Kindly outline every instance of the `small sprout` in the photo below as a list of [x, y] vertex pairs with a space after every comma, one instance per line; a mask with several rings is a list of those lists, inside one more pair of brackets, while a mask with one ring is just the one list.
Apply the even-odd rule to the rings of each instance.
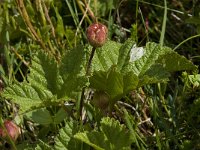
[[94, 47], [100, 47], [106, 42], [107, 38], [107, 34], [108, 30], [106, 26], [100, 23], [94, 23], [92, 24], [88, 27], [86, 32], [87, 38], [90, 44]]
[[20, 128], [14, 123], [11, 121], [7, 120], [4, 122], [4, 126], [7, 131], [7, 132], [3, 130], [3, 128], [0, 128], [0, 136], [4, 138], [6, 138], [7, 137], [7, 133], [8, 134], [13, 141], [16, 141], [18, 137], [20, 134]]

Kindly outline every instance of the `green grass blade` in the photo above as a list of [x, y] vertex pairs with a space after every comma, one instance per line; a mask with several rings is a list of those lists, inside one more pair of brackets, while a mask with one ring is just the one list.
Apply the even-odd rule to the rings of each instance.
[[190, 40], [194, 38], [200, 37], [200, 34], [198, 34], [193, 36], [192, 36], [186, 39], [176, 46], [173, 50], [174, 51], [183, 44]]
[[68, 0], [66, 0], [67, 5], [69, 9], [73, 19], [76, 26], [77, 27], [78, 27], [79, 21], [75, 11], [77, 10], [74, 10], [71, 4]]
[[163, 46], [165, 33], [166, 28], [167, 14], [167, 4], [166, 0], [164, 0], [165, 7], [164, 10], [164, 15], [163, 19], [162, 28], [160, 39], [160, 45]]

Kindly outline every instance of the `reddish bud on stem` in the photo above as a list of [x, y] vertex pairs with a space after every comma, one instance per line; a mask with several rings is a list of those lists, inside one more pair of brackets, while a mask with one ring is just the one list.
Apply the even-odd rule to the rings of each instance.
[[107, 38], [107, 34], [108, 30], [106, 26], [100, 23], [94, 23], [90, 25], [87, 29], [86, 33], [89, 43], [94, 47], [100, 47], [106, 42]]
[[15, 124], [11, 121], [7, 120], [4, 122], [5, 129], [7, 130], [7, 133], [3, 130], [3, 128], [0, 128], [0, 136], [4, 138], [8, 136], [7, 135], [8, 132], [8, 134], [11, 138], [13, 141], [17, 141], [16, 140], [18, 137], [20, 133], [20, 129], [19, 131], [20, 128]]

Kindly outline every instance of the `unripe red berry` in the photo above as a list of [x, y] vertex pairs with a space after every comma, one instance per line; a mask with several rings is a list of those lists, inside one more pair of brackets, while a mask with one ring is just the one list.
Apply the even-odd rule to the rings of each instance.
[[87, 38], [90, 44], [94, 47], [100, 47], [106, 42], [107, 38], [107, 34], [108, 30], [106, 26], [100, 23], [94, 23], [92, 24], [88, 27], [86, 32]]
[[[5, 129], [6, 129], [8, 134], [11, 138], [11, 139], [15, 141], [18, 137], [20, 133], [20, 128], [15, 124], [11, 121], [7, 120], [4, 122]], [[7, 135], [5, 131], [1, 128], [0, 129], [0, 136], [4, 138], [8, 136]]]

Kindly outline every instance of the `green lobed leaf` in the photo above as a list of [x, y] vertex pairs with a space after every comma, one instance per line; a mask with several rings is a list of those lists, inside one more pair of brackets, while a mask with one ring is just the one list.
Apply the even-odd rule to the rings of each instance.
[[98, 48], [97, 49], [94, 56], [92, 63], [92, 67], [93, 71], [107, 71], [109, 70], [111, 66], [116, 65], [117, 63], [119, 52], [119, 51], [121, 44], [113, 41], [107, 41], [102, 47]]
[[128, 149], [130, 150], [131, 141], [129, 132], [127, 131], [126, 131], [125, 127], [113, 118], [105, 117], [107, 118], [103, 118], [101, 122], [100, 131], [96, 131], [94, 130], [90, 132], [80, 132], [76, 134], [75, 135], [74, 137], [79, 140], [84, 142], [92, 147], [97, 150], [111, 150]]
[[161, 82], [166, 82], [168, 81], [168, 77], [170, 76], [169, 72], [166, 71], [161, 64], [154, 64], [156, 65], [152, 65], [139, 80], [138, 87], [142, 86], [146, 84], [149, 84]]
[[121, 46], [119, 50], [119, 54], [118, 59], [117, 66], [120, 71], [122, 71], [123, 67], [128, 64], [129, 64], [130, 56], [130, 51], [131, 49], [135, 43], [132, 39], [127, 39], [129, 40], [125, 40], [127, 41]]
[[36, 150], [53, 150], [53, 148], [43, 141], [39, 140], [39, 145], [38, 143], [35, 149]]
[[81, 93], [82, 88], [87, 84], [88, 80], [85, 76], [79, 77], [75, 75], [72, 74], [70, 75], [65, 74], [67, 75], [64, 78], [64, 84], [63, 84], [61, 89], [58, 93], [58, 98], [66, 97], [66, 96], [68, 97], [77, 99], [77, 96], [80, 91]]
[[113, 118], [105, 117], [107, 118], [103, 118], [101, 122], [101, 130], [105, 135], [107, 139], [111, 144], [112, 145], [111, 148], [116, 150], [118, 149], [122, 149], [124, 147], [129, 147], [130, 150], [131, 139], [130, 138], [130, 134], [125, 128], [125, 126], [121, 125], [118, 120], [116, 120]]
[[169, 72], [179, 71], [188, 70], [194, 70], [198, 68], [190, 61], [183, 56], [182, 56], [177, 53], [173, 51], [169, 51], [169, 52], [165, 54], [160, 56], [159, 59], [155, 62], [162, 64], [163, 68]]
[[[148, 84], [168, 81], [168, 77], [170, 76], [169, 71], [165, 69], [163, 65], [159, 62], [158, 61], [161, 57], [170, 53], [170, 55], [172, 51], [170, 48], [166, 47], [162, 47], [158, 44], [154, 43], [147, 43], [146, 47], [144, 50], [144, 54], [139, 58], [134, 61], [130, 62], [130, 52], [133, 47], [135, 43], [132, 39], [128, 39], [120, 48], [118, 46], [115, 51], [119, 51], [119, 55], [118, 57], [117, 64], [113, 63], [108, 64], [106, 60], [109, 60], [109, 58], [105, 56], [100, 54], [98, 58], [102, 58], [100, 57], [107, 58], [99, 62], [99, 64], [104, 64], [101, 66], [107, 66], [101, 68], [95, 67], [99, 69], [94, 70], [93, 77], [92, 77], [90, 81], [91, 81], [91, 87], [95, 88], [99, 90], [103, 90], [107, 92], [112, 95], [113, 94], [112, 98], [119, 94], [119, 95], [123, 92], [120, 92], [120, 85], [124, 87], [123, 93], [126, 93], [134, 89], [138, 86], [138, 87], [143, 85]], [[116, 65], [119, 71], [117, 79], [119, 79], [119, 80], [116, 80], [116, 78], [109, 78], [108, 80], [109, 70], [115, 65]], [[122, 84], [119, 84], [119, 83], [120, 79], [121, 78], [125, 79]], [[112, 87], [117, 84], [117, 88], [112, 88]], [[97, 74], [97, 72], [94, 72], [100, 70]], [[126, 83], [126, 85], [122, 85], [125, 83]], [[138, 81], [138, 77], [139, 79], [139, 84]], [[107, 69], [107, 73], [105, 72]], [[107, 87], [110, 86], [110, 88]], [[118, 77], [121, 76], [123, 77]]]
[[10, 99], [14, 102], [18, 104], [19, 104], [20, 108], [21, 111], [24, 112], [29, 110], [32, 109], [32, 110], [43, 105], [45, 101], [50, 100], [53, 96], [51, 92], [45, 89], [41, 90], [40, 88], [36, 87], [32, 87], [29, 83], [25, 82], [21, 83], [17, 83], [11, 86], [6, 88], [2, 94], [2, 96], [6, 98], [6, 99]]
[[60, 108], [53, 118], [53, 122], [54, 124], [58, 124], [62, 122], [67, 116], [67, 115], [66, 111], [62, 108]]
[[66, 95], [72, 97], [70, 98], [74, 98], [75, 93], [80, 92], [84, 86], [85, 86], [88, 81], [89, 80], [85, 77], [86, 71], [85, 72], [86, 60], [86, 54], [85, 50], [83, 46], [80, 45], [78, 46], [66, 53], [62, 59], [60, 70], [61, 75], [64, 82], [64, 83], [61, 88], [61, 89], [58, 93], [58, 97], [62, 97]]
[[92, 75], [89, 80], [90, 84], [91, 87], [97, 89], [101, 91], [105, 91], [107, 88], [107, 72], [101, 71], [96, 71], [93, 73], [93, 77]]
[[81, 149], [86, 150], [90, 150], [90, 146], [85, 143], [84, 143], [81, 141], [77, 139], [76, 140], [73, 136], [73, 139], [72, 137], [68, 144], [68, 149], [71, 150], [80, 150]]
[[68, 143], [73, 135], [72, 134], [73, 123], [71, 120], [69, 123], [68, 121], [63, 129], [62, 127], [59, 131], [59, 135], [55, 138], [55, 149], [58, 150], [68, 150]]
[[[130, 50], [131, 48], [131, 43], [134, 44], [134, 42], [130, 40], [128, 40], [122, 47], [124, 46], [124, 54], [124, 56], [122, 52], [121, 56], [118, 57], [122, 59], [119, 59], [118, 64], [119, 69], [121, 68], [122, 73], [127, 73], [132, 71], [135, 74], [139, 77], [140, 81], [141, 82], [137, 85], [139, 86], [143, 86], [142, 85], [161, 82], [165, 82], [168, 81], [168, 77], [170, 76], [169, 72], [175, 71], [188, 70], [193, 70], [197, 68], [188, 60], [184, 57], [175, 52], [170, 48], [166, 47], [163, 47], [158, 44], [154, 43], [148, 43], [146, 44], [146, 48], [144, 49], [144, 53], [142, 57], [132, 62], [129, 61]], [[123, 49], [120, 49], [121, 51], [123, 50]]]
[[[88, 132], [78, 133], [74, 136], [75, 138], [84, 142], [92, 147], [97, 150], [102, 150], [110, 148], [108, 146], [110, 145], [103, 146], [106, 144], [104, 135], [103, 134], [96, 131], [91, 131], [93, 132]], [[104, 147], [106, 148], [103, 148]]]
[[136, 88], [138, 83], [138, 77], [131, 72], [128, 73], [123, 75], [122, 73], [118, 72], [116, 67], [111, 67], [111, 69], [107, 72], [98, 71], [100, 72], [94, 72], [93, 76], [90, 79], [90, 86], [100, 91], [105, 91], [109, 96], [111, 100], [111, 104], [112, 103], [119, 99], [130, 91]]
[[132, 90], [136, 89], [137, 85], [138, 87], [138, 82], [139, 82], [138, 78], [133, 72], [129, 72], [124, 75], [123, 76], [123, 93], [126, 94]]
[[[166, 67], [170, 65], [161, 65], [163, 64], [157, 61], [161, 59], [163, 60], [162, 56], [166, 56], [168, 54], [172, 54], [172, 50], [170, 48], [166, 47], [162, 47], [158, 44], [154, 43], [147, 43], [144, 53], [142, 57], [132, 62], [130, 62], [130, 52], [133, 47], [135, 43], [133, 40], [129, 39], [120, 47], [122, 48], [117, 47], [115, 51], [119, 51], [119, 54], [117, 62], [117, 66], [118, 70], [120, 71], [119, 74], [123, 74], [123, 78], [127, 80], [123, 81], [127, 83], [127, 84], [122, 86], [127, 87], [129, 87], [129, 90], [123, 89], [124, 93], [126, 93], [137, 86], [138, 80], [138, 76], [140, 80], [138, 86], [142, 86], [142, 85], [160, 82], [164, 82], [168, 81], [169, 73], [169, 68]], [[102, 61], [99, 61], [99, 64], [104, 64], [101, 66], [107, 66], [100, 68], [96, 67], [96, 71], [101, 69], [98, 73], [94, 71], [93, 77], [91, 79], [91, 87], [93, 87], [99, 90], [105, 90], [106, 92], [111, 91], [107, 93], [112, 94], [114, 90], [120, 94], [121, 93], [119, 89], [107, 88], [109, 86], [115, 86], [113, 85], [118, 83], [117, 87], [122, 84], [118, 84], [120, 82], [115, 82], [113, 81], [120, 81], [121, 77], [118, 77], [119, 80], [117, 80], [114, 78], [110, 78], [109, 77], [110, 81], [109, 83], [108, 76], [110, 74], [103, 72], [103, 71], [111, 69], [111, 65], [116, 65], [115, 63], [110, 63], [110, 64], [105, 61], [110, 59], [104, 55], [102, 55], [102, 57], [100, 52], [99, 58], [103, 57], [107, 59], [102, 59]], [[130, 77], [131, 81], [129, 82], [127, 78], [128, 77]], [[186, 66], [181, 69], [186, 69]], [[187, 62], [189, 61], [185, 59]], [[173, 65], [173, 67], [175, 66], [177, 65]], [[131, 76], [128, 74], [132, 74]], [[110, 96], [113, 97], [115, 96]]]
[[139, 59], [138, 59], [135, 61], [128, 63], [128, 65], [124, 66], [123, 71], [123, 72], [127, 72], [134, 71], [132, 72], [138, 76], [138, 77], [144, 75], [147, 70], [150, 69], [151, 66], [155, 64], [156, 61], [160, 55], [164, 54], [170, 50], [169, 48], [160, 48], [162, 47], [158, 44], [154, 43], [147, 43], [147, 44], [144, 50], [144, 55]]
[[87, 79], [85, 76], [85, 70], [84, 66], [86, 61], [84, 48], [80, 46], [72, 50], [66, 55], [64, 56], [60, 67], [54, 59], [47, 55], [42, 53], [38, 53], [32, 60], [32, 65], [30, 68], [30, 73], [28, 76], [28, 82], [24, 81], [25, 82], [15, 84], [10, 86], [5, 89], [2, 95], [4, 97], [12, 100], [16, 103], [20, 105], [21, 111], [33, 110], [35, 108], [46, 105], [46, 103], [50, 103], [57, 100], [57, 98], [61, 100], [65, 99], [69, 97], [74, 98], [73, 96], [82, 90], [82, 87], [86, 85]]
[[71, 150], [75, 149], [79, 150], [80, 149], [89, 150], [89, 149], [88, 145], [84, 144], [80, 141], [74, 138], [74, 136], [78, 131], [78, 126], [77, 122], [70, 120], [72, 121], [66, 122], [66, 123], [65, 127], [61, 128], [59, 131], [59, 133], [55, 139], [55, 144], [54, 149], [57, 150]]
[[42, 90], [43, 88], [44, 90], [46, 89], [50, 90], [53, 94], [55, 94], [60, 90], [61, 86], [63, 83], [63, 81], [59, 73], [58, 65], [54, 58], [51, 58], [50, 56], [43, 53], [39, 53], [34, 57], [32, 61], [32, 65], [30, 69], [30, 73], [28, 76], [28, 80], [32, 86], [34, 86], [38, 87]]
[[107, 84], [106, 91], [110, 96], [112, 100], [116, 100], [122, 96], [123, 94], [123, 77], [119, 72], [115, 71], [115, 68], [111, 68], [111, 69], [108, 74], [107, 79], [106, 86]]
[[85, 48], [81, 45], [79, 45], [73, 48], [73, 49], [68, 51], [62, 58], [62, 60], [60, 70], [62, 76], [64, 77], [66, 73], [67, 74], [74, 74], [80, 76], [86, 75], [85, 74], [86, 58], [86, 53]]
[[63, 83], [61, 76], [59, 74], [57, 63], [51, 58], [47, 55], [42, 53], [38, 53], [34, 58], [33, 56], [32, 65], [30, 68], [30, 73], [28, 76], [28, 82], [25, 81], [21, 83], [17, 83], [13, 85], [11, 85], [5, 89], [2, 95], [4, 97], [12, 100], [16, 103], [20, 105], [20, 110], [23, 112], [30, 110], [36, 109], [38, 107], [44, 106], [46, 102], [51, 102], [51, 100], [55, 99], [53, 95], [54, 93], [55, 95], [59, 89], [60, 91], [60, 87]]
[[47, 109], [43, 108], [41, 109], [37, 109], [37, 110], [32, 112], [32, 116], [31, 117], [34, 122], [37, 123], [44, 125], [48, 125], [54, 122], [53, 121], [53, 120], [50, 113]]

